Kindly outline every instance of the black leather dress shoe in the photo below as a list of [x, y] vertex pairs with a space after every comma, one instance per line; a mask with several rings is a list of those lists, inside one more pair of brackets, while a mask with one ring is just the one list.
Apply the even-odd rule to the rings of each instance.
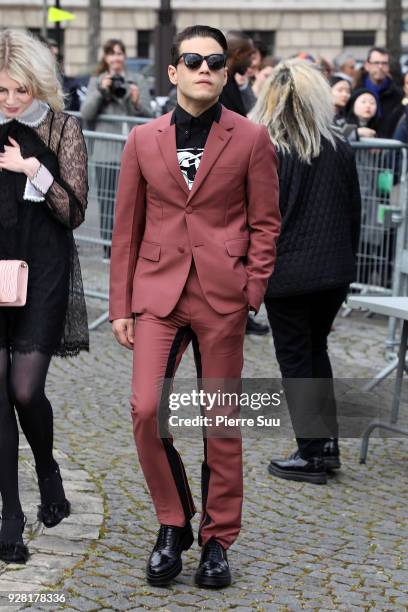
[[146, 576], [149, 583], [156, 586], [162, 586], [167, 584], [182, 571], [182, 564], [181, 555], [182, 551], [188, 550], [192, 545], [194, 538], [190, 522], [183, 527], [179, 527], [166, 525], [161, 525], [158, 534], [157, 540], [147, 564]]
[[340, 455], [337, 439], [331, 439], [324, 444], [322, 454], [323, 459], [326, 471], [336, 470], [341, 468]]
[[323, 459], [319, 457], [313, 457], [306, 459], [301, 458], [298, 450], [287, 459], [277, 460], [272, 460], [268, 467], [269, 473], [280, 478], [291, 480], [308, 482], [316, 484], [327, 484], [327, 475]]
[[223, 546], [212, 538], [204, 545], [199, 566], [195, 575], [195, 582], [198, 586], [203, 587], [221, 588], [231, 585], [231, 576], [227, 557], [227, 553]]
[[265, 324], [263, 324], [256, 322], [249, 314], [248, 316], [246, 326], [246, 332], [244, 332], [248, 335], [265, 335], [269, 333], [269, 326]]
[[[12, 563], [25, 564], [29, 557], [29, 552], [27, 546], [21, 541], [16, 542], [6, 541], [0, 541], [0, 560], [6, 563]], [[15, 515], [8, 517], [2, 517], [2, 521], [15, 521], [21, 525], [21, 531], [23, 534], [26, 522], [26, 517], [23, 515]]]

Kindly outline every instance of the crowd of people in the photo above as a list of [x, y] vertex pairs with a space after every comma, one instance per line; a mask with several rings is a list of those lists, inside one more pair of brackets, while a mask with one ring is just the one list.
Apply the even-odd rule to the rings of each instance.
[[[408, 71], [403, 73], [400, 65], [386, 48], [374, 46], [370, 49], [362, 66], [358, 70], [356, 58], [350, 52], [343, 52], [331, 62], [324, 58], [300, 51], [295, 57], [306, 60], [317, 67], [329, 82], [332, 88], [335, 111], [334, 122], [351, 141], [363, 138], [392, 138], [408, 142], [407, 126], [408, 116]], [[120, 125], [98, 120], [98, 114], [137, 116], [149, 118], [157, 115], [157, 105], [151, 105], [154, 94], [143, 75], [129, 72], [126, 67], [126, 47], [120, 39], [108, 39], [103, 46], [102, 57], [86, 88], [76, 82], [75, 78], [66, 76], [63, 69], [63, 61], [60, 62], [60, 76], [65, 96], [65, 106], [67, 110], [81, 111], [86, 127], [110, 133], [120, 130]], [[227, 31], [229, 77], [222, 96], [222, 103], [228, 108], [246, 116], [253, 108], [263, 85], [281, 59], [269, 54], [268, 46], [260, 39], [252, 39], [242, 31]], [[171, 110], [177, 105], [176, 88], [170, 90], [163, 112]], [[59, 53], [55, 41], [49, 39], [47, 44], [55, 56]]]
[[[182, 571], [182, 554], [194, 541], [191, 523], [195, 508], [183, 463], [171, 436], [158, 436], [158, 417], [166, 415], [172, 378], [189, 343], [193, 346], [198, 379], [205, 386], [211, 380], [240, 382], [245, 329], [259, 334], [269, 331], [247, 317], [265, 303], [298, 447], [290, 457], [270, 460], [269, 474], [281, 478], [325, 485], [329, 471], [341, 468], [333, 377], [327, 343], [334, 319], [355, 277], [361, 218], [361, 198], [355, 159], [348, 138], [391, 136], [404, 119], [403, 95], [391, 74], [390, 56], [385, 49], [373, 48], [359, 74], [351, 56], [340, 56], [335, 68], [306, 54], [283, 61], [268, 57], [266, 48], [239, 31], [222, 32], [209, 26], [193, 26], [178, 33], [171, 50], [169, 78], [176, 91], [175, 110], [132, 130], [125, 147], [119, 175], [112, 168], [109, 181], [117, 194], [110, 260], [110, 318], [116, 340], [134, 353], [131, 406], [135, 444], [161, 529], [147, 564], [146, 578], [152, 585], [166, 585]], [[63, 112], [62, 81], [48, 47], [23, 32], [5, 31], [0, 33], [0, 260], [25, 260], [30, 268], [27, 301], [21, 308], [0, 302], [0, 489], [3, 508], [0, 535], [0, 560], [25, 563], [30, 555], [22, 537], [25, 521], [18, 489], [18, 419], [33, 451], [41, 498], [38, 519], [50, 529], [72, 513], [53, 452], [53, 411], [44, 389], [52, 355], [72, 355], [88, 348], [81, 276], [72, 232], [84, 219], [87, 202], [87, 153], [78, 120]], [[202, 470], [202, 509], [198, 540], [203, 552], [194, 580], [199, 587], [226, 587], [231, 581], [227, 550], [240, 534], [243, 493], [242, 446], [240, 435], [211, 437], [204, 430], [204, 458]], [[90, 83], [81, 111], [83, 118], [107, 132], [113, 128], [98, 118], [101, 114], [152, 116], [144, 80], [126, 71], [126, 49], [121, 41], [113, 38], [104, 45], [102, 61]], [[113, 211], [99, 192], [102, 215], [113, 219]], [[109, 236], [113, 225], [101, 224], [102, 237]]]
[[[385, 48], [373, 47], [368, 51], [365, 63], [357, 70], [357, 60], [349, 53], [345, 52], [336, 57], [332, 63], [320, 57], [314, 57], [310, 53], [300, 52], [293, 59], [301, 59], [315, 67], [330, 85], [332, 94], [332, 123], [349, 142], [372, 138], [395, 138], [408, 143], [407, 85], [408, 77], [402, 77], [400, 69]], [[143, 76], [129, 73], [126, 67], [126, 48], [120, 39], [110, 39], [104, 44], [102, 59], [89, 83], [88, 91], [81, 105], [81, 114], [85, 127], [104, 132], [121, 132], [121, 122], [98, 119], [100, 115], [133, 116], [152, 118], [151, 93]], [[223, 106], [243, 116], [249, 116], [261, 94], [266, 81], [270, 80], [281, 59], [268, 55], [268, 47], [260, 40], [253, 40], [244, 32], [232, 30], [226, 33], [228, 79], [219, 98]], [[365, 251], [359, 269], [359, 282], [390, 286], [392, 282], [392, 266], [385, 262], [386, 258], [393, 261], [394, 237], [387, 238], [377, 219], [378, 207], [372, 202], [371, 193], [363, 193], [364, 220], [372, 219], [369, 238], [365, 243]], [[110, 243], [113, 228], [114, 196], [119, 176], [117, 154], [108, 143], [102, 142], [92, 149], [92, 160], [96, 165], [101, 237], [103, 241], [103, 260], [110, 262]], [[269, 332], [268, 326], [248, 316], [246, 334], [264, 335]], [[173, 86], [164, 109], [167, 113], [177, 106], [177, 88]], [[372, 184], [372, 177], [367, 174], [359, 179], [365, 184]], [[388, 162], [385, 157], [382, 163], [386, 171]]]
[[[317, 66], [321, 72], [329, 82], [332, 89], [333, 103], [335, 107], [334, 124], [339, 127], [349, 140], [358, 140], [362, 138], [395, 138], [404, 136], [406, 128], [406, 103], [408, 75], [402, 75], [401, 69], [396, 67], [387, 49], [380, 47], [374, 47], [369, 50], [366, 60], [360, 69], [356, 68], [357, 61], [350, 53], [342, 53], [331, 63], [323, 58], [315, 57], [308, 53], [300, 52], [296, 57], [303, 59]], [[242, 97], [243, 105], [248, 114], [255, 104], [265, 79], [272, 74], [273, 68], [280, 62], [279, 58], [267, 56], [267, 51], [262, 42], [252, 41], [253, 48], [251, 64], [244, 73], [238, 69], [234, 76]], [[237, 39], [241, 41], [240, 46], [244, 49], [247, 38], [243, 33], [235, 32], [227, 35], [232, 54], [237, 48]]]

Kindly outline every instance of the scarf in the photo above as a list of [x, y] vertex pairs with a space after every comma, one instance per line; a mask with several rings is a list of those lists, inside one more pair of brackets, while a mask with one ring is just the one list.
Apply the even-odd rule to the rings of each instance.
[[[45, 144], [34, 130], [28, 125], [13, 119], [12, 121], [3, 122], [0, 126], [0, 151], [4, 153], [4, 145], [9, 145], [9, 135], [20, 145], [21, 154], [23, 158], [34, 157], [49, 170], [54, 177], [57, 177], [59, 173], [58, 161], [56, 155]], [[27, 176], [23, 173], [19, 173], [6, 170], [0, 171], [0, 225], [4, 228], [9, 228], [15, 226], [18, 221], [18, 213], [19, 205], [24, 202], [23, 197], [27, 180]]]
[[370, 91], [376, 97], [377, 101], [377, 113], [378, 117], [382, 117], [381, 100], [381, 93], [389, 88], [392, 82], [390, 78], [388, 77], [378, 85], [374, 83], [370, 80], [369, 76], [367, 75], [364, 80], [364, 87]]

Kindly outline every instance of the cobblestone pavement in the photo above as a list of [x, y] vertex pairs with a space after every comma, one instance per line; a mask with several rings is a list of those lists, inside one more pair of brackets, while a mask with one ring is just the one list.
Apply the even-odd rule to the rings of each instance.
[[[38, 500], [29, 452], [23, 448], [21, 466], [22, 487], [29, 526], [27, 536], [32, 556], [26, 567], [0, 566], [0, 592], [24, 590], [38, 592], [48, 586], [53, 593], [64, 593], [66, 604], [36, 604], [13, 607], [0, 599], [0, 610], [128, 610], [151, 609], [169, 611], [202, 609], [295, 611], [300, 610], [373, 611], [408, 610], [408, 533], [407, 526], [408, 440], [372, 438], [367, 465], [358, 464], [359, 440], [342, 440], [343, 469], [323, 487], [271, 478], [265, 469], [272, 455], [280, 456], [294, 449], [293, 439], [245, 439], [245, 496], [242, 534], [229, 552], [234, 581], [230, 588], [214, 592], [196, 588], [192, 578], [200, 556], [197, 543], [183, 556], [184, 570], [169, 588], [155, 588], [145, 584], [144, 573], [146, 560], [155, 539], [157, 524], [135, 452], [128, 404], [131, 354], [113, 342], [108, 324], [92, 334], [92, 352], [70, 361], [54, 360], [47, 390], [57, 413], [55, 438], [66, 487], [73, 505], [73, 516], [45, 534], [35, 522], [35, 506]], [[355, 312], [349, 319], [338, 318], [329, 345], [337, 377], [367, 377], [383, 366], [385, 326], [381, 318], [367, 320]], [[271, 336], [245, 338], [245, 377], [278, 377]], [[195, 498], [199, 507], [201, 445], [185, 437], [176, 443], [185, 461]], [[180, 369], [180, 376], [194, 376], [192, 356], [188, 351]], [[196, 531], [198, 514], [193, 521]]]

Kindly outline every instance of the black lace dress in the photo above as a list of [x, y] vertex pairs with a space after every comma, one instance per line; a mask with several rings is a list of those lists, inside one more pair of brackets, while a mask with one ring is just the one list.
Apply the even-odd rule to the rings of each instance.
[[[36, 124], [26, 124], [56, 156], [58, 168], [51, 186], [45, 195], [45, 201], [25, 200], [18, 203], [17, 222], [10, 227], [0, 225], [0, 259], [21, 259], [27, 261], [29, 268], [27, 302], [24, 307], [0, 307], [0, 347], [24, 353], [37, 351], [51, 355], [70, 356], [89, 349], [87, 318], [80, 267], [72, 230], [83, 222], [87, 203], [88, 184], [87, 179], [87, 152], [80, 125], [76, 119], [64, 113], [58, 113], [48, 110]], [[7, 122], [0, 126], [0, 133], [7, 128]]]

